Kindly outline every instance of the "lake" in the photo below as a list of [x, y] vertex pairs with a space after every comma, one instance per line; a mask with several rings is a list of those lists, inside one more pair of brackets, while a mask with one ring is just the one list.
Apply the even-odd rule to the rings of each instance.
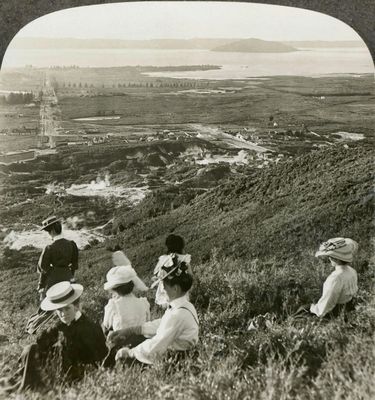
[[311, 76], [329, 74], [355, 74], [374, 73], [374, 68], [370, 54], [367, 48], [337, 48], [333, 49], [301, 49], [297, 52], [283, 53], [238, 53], [214, 52], [207, 50], [182, 50], [128, 49], [80, 49], [38, 50], [10, 49], [6, 51], [3, 63], [3, 68], [22, 67], [26, 65], [32, 65], [36, 67], [63, 66], [75, 65], [82, 67], [154, 66], [203, 65], [209, 64], [222, 66], [221, 70], [199, 71], [178, 71], [150, 73], [149, 76], [159, 76], [181, 78], [210, 79], [243, 79], [248, 77], [286, 75]]

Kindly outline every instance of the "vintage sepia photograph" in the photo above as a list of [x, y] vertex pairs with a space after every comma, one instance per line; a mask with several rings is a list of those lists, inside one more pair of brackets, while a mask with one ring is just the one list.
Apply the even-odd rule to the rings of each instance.
[[104, 4], [63, 9], [37, 18], [20, 29], [5, 51], [0, 73], [0, 399], [118, 399], [273, 400], [374, 399], [375, 354], [374, 247], [374, 64], [369, 49], [355, 30], [330, 15], [293, 7], [237, 2], [148, 1]]

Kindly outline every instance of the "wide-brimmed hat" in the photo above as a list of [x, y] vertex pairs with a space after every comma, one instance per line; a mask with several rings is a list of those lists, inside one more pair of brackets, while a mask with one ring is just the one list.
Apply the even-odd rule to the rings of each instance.
[[186, 259], [180, 259], [177, 254], [171, 254], [163, 257], [163, 264], [160, 269], [157, 280], [152, 283], [151, 288], [153, 288], [162, 281], [166, 279], [167, 280], [174, 279], [172, 278], [180, 276], [188, 271], [188, 262], [190, 262], [190, 255], [187, 255]]
[[68, 281], [64, 281], [56, 284], [47, 290], [45, 299], [41, 303], [40, 307], [45, 311], [50, 311], [59, 309], [64, 307], [72, 303], [79, 298], [82, 294], [83, 290], [83, 286], [79, 284], [73, 284]]
[[42, 221], [42, 225], [41, 230], [44, 230], [53, 224], [57, 222], [60, 222], [57, 218], [56, 216], [52, 216]]
[[320, 245], [319, 249], [314, 256], [319, 257], [330, 257], [346, 262], [352, 262], [354, 254], [358, 251], [358, 243], [350, 238], [332, 238]]
[[109, 290], [132, 281], [136, 290], [143, 291], [147, 291], [148, 287], [144, 283], [137, 275], [136, 271], [129, 265], [123, 266], [118, 266], [111, 268], [106, 277], [108, 281], [104, 285], [104, 290]]

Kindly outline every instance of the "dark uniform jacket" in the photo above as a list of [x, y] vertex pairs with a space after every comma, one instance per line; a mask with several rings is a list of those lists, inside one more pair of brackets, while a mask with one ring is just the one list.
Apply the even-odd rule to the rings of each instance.
[[51, 245], [46, 246], [40, 257], [37, 269], [40, 275], [38, 289], [46, 289], [59, 282], [64, 281], [68, 281], [72, 279], [75, 271], [78, 267], [78, 249], [75, 242], [64, 238], [60, 238], [52, 243]]
[[63, 371], [69, 371], [71, 375], [75, 375], [81, 371], [83, 365], [91, 364], [94, 365], [101, 362], [107, 354], [106, 340], [101, 328], [98, 324], [93, 322], [82, 314], [78, 320], [74, 320], [69, 326], [61, 322], [42, 332], [38, 337], [36, 342], [38, 351], [42, 358], [47, 357], [56, 347], [60, 347], [61, 360]]
[[73, 321], [69, 326], [60, 322], [54, 326], [43, 331], [37, 338], [36, 343], [26, 346], [19, 360], [20, 367], [11, 377], [6, 379], [4, 390], [9, 393], [23, 390], [28, 388], [35, 389], [43, 387], [52, 383], [64, 382], [69, 383], [83, 378], [86, 366], [92, 365], [97, 366], [103, 360], [107, 353], [107, 349], [104, 335], [99, 325], [93, 322], [82, 313], [79, 318]]

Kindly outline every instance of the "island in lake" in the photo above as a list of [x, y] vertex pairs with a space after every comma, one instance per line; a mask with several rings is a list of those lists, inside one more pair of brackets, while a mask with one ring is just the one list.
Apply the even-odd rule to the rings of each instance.
[[252, 39], [246, 39], [240, 40], [222, 45], [212, 49], [212, 51], [221, 52], [235, 52], [258, 53], [279, 53], [299, 51], [295, 47], [279, 42], [270, 41], [266, 41], [258, 39], [250, 38]]

